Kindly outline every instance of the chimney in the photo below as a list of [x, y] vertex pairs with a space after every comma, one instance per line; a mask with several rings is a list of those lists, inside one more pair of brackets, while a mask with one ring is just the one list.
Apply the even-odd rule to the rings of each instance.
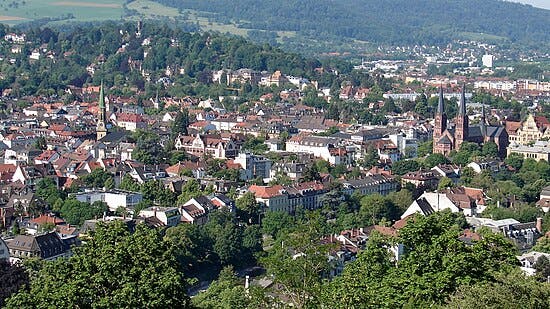
[[537, 231], [541, 234], [543, 233], [542, 227], [542, 223], [543, 219], [540, 217], [539, 216], [536, 220], [536, 227]]

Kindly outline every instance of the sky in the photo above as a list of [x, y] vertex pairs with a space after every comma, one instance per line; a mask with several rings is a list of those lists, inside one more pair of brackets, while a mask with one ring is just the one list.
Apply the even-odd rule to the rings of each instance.
[[550, 0], [511, 0], [513, 1], [531, 5], [537, 7], [548, 9], [550, 10]]

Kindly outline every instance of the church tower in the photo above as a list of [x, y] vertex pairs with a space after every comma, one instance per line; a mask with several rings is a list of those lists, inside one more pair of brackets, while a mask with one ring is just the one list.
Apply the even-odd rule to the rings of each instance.
[[480, 126], [481, 134], [484, 140], [484, 142], [487, 136], [487, 125], [485, 113], [485, 107], [483, 103], [482, 105], [482, 109], [480, 122]]
[[445, 110], [444, 103], [444, 99], [442, 86], [440, 86], [439, 93], [439, 98], [438, 107], [435, 116], [433, 135], [433, 152], [438, 154], [438, 145], [437, 143], [447, 128], [447, 116]]
[[462, 143], [468, 140], [468, 133], [469, 125], [468, 116], [466, 110], [465, 88], [465, 84], [463, 84], [461, 96], [459, 106], [458, 114], [456, 118], [455, 135], [456, 144], [454, 149], [459, 150]]
[[96, 130], [96, 139], [99, 140], [106, 136], [108, 131], [107, 132], [106, 121], [107, 123], [106, 116], [106, 110], [104, 94], [103, 83], [102, 83], [100, 88], [99, 101], [99, 113], [97, 121]]
[[447, 116], [445, 112], [444, 101], [443, 90], [440, 86], [438, 107], [435, 116], [435, 120], [433, 136], [434, 141], [437, 141], [443, 134], [447, 128]]

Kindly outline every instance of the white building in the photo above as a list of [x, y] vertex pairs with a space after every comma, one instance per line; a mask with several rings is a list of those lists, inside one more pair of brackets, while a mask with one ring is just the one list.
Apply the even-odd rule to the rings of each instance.
[[329, 150], [338, 144], [338, 139], [334, 138], [317, 136], [303, 136], [299, 135], [293, 137], [286, 142], [286, 152], [303, 153], [307, 153], [312, 154], [316, 157], [319, 157], [327, 161], [330, 161], [331, 154]]
[[248, 180], [253, 179], [258, 177], [263, 178], [269, 178], [272, 164], [271, 160], [267, 159], [264, 157], [255, 155], [248, 153], [240, 153], [234, 160], [234, 162], [240, 165], [243, 169], [241, 172], [241, 180]]
[[165, 225], [168, 226], [174, 226], [178, 225], [181, 219], [180, 213], [177, 207], [161, 207], [153, 206], [140, 211], [139, 216], [145, 218], [155, 217]]
[[407, 137], [402, 134], [393, 134], [389, 135], [389, 140], [395, 145], [402, 156], [409, 156], [413, 158], [417, 156], [418, 144], [416, 139]]
[[141, 202], [143, 197], [141, 193], [126, 191], [115, 189], [116, 190], [102, 191], [88, 191], [75, 194], [75, 198], [79, 201], [89, 203], [93, 203], [97, 201], [105, 202], [108, 206], [110, 211], [116, 211], [119, 207], [123, 207], [124, 209], [131, 210], [140, 202]]
[[521, 268], [524, 273], [529, 276], [532, 276], [536, 274], [536, 270], [534, 266], [541, 257], [545, 257], [550, 260], [550, 254], [534, 251], [530, 251], [532, 252], [525, 253], [520, 256], [517, 256], [517, 257], [521, 264]]
[[487, 54], [482, 56], [482, 63], [484, 67], [492, 68], [493, 66], [494, 57], [493, 55], [489, 55]]
[[459, 208], [448, 198], [446, 194], [429, 192], [426, 192], [413, 202], [401, 217], [402, 219], [416, 213], [419, 213], [425, 216], [429, 215], [435, 212], [441, 211], [446, 209], [450, 209], [454, 213], [460, 212], [460, 208]]

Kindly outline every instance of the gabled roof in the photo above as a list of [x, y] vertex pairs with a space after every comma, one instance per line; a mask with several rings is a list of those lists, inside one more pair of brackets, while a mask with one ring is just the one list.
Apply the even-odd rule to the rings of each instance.
[[283, 186], [279, 185], [271, 186], [261, 186], [253, 185], [249, 187], [249, 191], [253, 193], [254, 193], [257, 198], [270, 198], [281, 195], [281, 191], [283, 190]]

